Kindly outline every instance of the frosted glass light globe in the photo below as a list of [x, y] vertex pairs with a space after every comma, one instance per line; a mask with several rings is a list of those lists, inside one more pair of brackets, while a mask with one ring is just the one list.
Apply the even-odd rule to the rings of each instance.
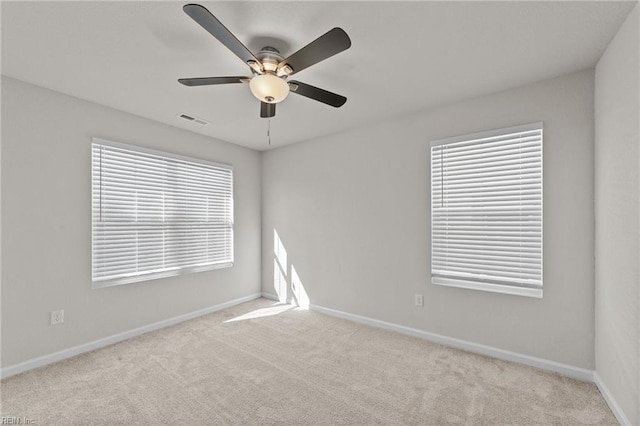
[[274, 75], [268, 74], [261, 74], [263, 75], [258, 75], [252, 78], [250, 82], [250, 89], [254, 96], [261, 101], [267, 103], [278, 103], [285, 99], [289, 93], [289, 87], [286, 81]]

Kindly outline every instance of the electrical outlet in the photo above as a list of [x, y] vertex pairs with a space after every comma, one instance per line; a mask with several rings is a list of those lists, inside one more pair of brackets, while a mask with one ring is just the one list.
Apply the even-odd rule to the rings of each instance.
[[64, 310], [58, 310], [56, 311], [52, 311], [51, 314], [50, 321], [50, 325], [55, 325], [63, 323], [64, 319]]
[[423, 305], [423, 295], [419, 294], [415, 294], [415, 306], [420, 307], [424, 306]]

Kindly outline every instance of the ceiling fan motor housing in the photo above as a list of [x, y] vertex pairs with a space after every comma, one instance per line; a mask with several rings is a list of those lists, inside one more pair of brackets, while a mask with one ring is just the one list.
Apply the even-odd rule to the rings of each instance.
[[274, 48], [269, 46], [264, 46], [256, 55], [262, 64], [264, 71], [269, 72], [275, 73], [278, 68], [278, 64], [283, 61], [284, 58], [281, 56], [278, 50]]

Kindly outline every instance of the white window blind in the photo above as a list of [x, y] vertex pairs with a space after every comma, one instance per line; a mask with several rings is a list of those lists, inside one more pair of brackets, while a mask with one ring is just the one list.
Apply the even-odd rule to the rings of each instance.
[[542, 297], [542, 152], [543, 134], [542, 123], [526, 125], [431, 142], [431, 230], [432, 234], [431, 255], [432, 282], [437, 284], [537, 297]]
[[228, 266], [233, 264], [233, 173], [231, 167], [201, 160], [155, 151], [94, 138], [92, 145], [92, 275], [94, 288]]

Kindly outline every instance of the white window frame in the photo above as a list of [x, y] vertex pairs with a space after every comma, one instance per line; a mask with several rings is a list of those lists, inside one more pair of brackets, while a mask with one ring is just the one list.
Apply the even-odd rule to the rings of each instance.
[[[230, 267], [234, 265], [234, 235], [233, 224], [234, 212], [233, 203], [234, 199], [233, 190], [234, 184], [233, 169], [231, 165], [204, 160], [118, 142], [93, 137], [91, 147], [91, 162], [92, 166], [91, 175], [91, 200], [92, 252], [92, 288], [99, 288], [132, 283], [191, 273]], [[184, 163], [189, 163], [202, 166], [208, 166], [212, 169], [222, 169], [226, 172], [230, 172], [230, 188], [231, 194], [229, 204], [224, 207], [230, 211], [230, 243], [225, 244], [225, 250], [230, 250], [229, 259], [221, 262], [209, 264], [196, 264], [166, 268], [156, 271], [122, 275], [117, 277], [106, 278], [96, 275], [96, 257], [97, 242], [96, 219], [96, 201], [96, 184], [101, 185], [95, 181], [98, 173], [94, 159], [94, 148], [100, 146], [122, 149], [129, 151], [133, 154], [149, 155]], [[163, 242], [163, 250], [167, 249]]]
[[[430, 175], [431, 217], [431, 264], [430, 271], [432, 283], [436, 285], [455, 287], [538, 298], [543, 298], [543, 240], [543, 148], [544, 142], [542, 121], [524, 125], [498, 129], [442, 139], [431, 141], [430, 146], [430, 163], [431, 171]], [[539, 259], [540, 265], [539, 284], [526, 284], [514, 282], [508, 284], [497, 280], [482, 278], [480, 274], [473, 276], [462, 277], [460, 273], [449, 271], [450, 277], [446, 277], [444, 273], [434, 274], [434, 181], [434, 154], [434, 147], [462, 142], [475, 143], [481, 144], [484, 140], [517, 133], [538, 130], [540, 134], [540, 156], [539, 165], [540, 183], [539, 206], [540, 238]], [[442, 182], [439, 187], [445, 187]], [[438, 255], [442, 256], [442, 249]]]

